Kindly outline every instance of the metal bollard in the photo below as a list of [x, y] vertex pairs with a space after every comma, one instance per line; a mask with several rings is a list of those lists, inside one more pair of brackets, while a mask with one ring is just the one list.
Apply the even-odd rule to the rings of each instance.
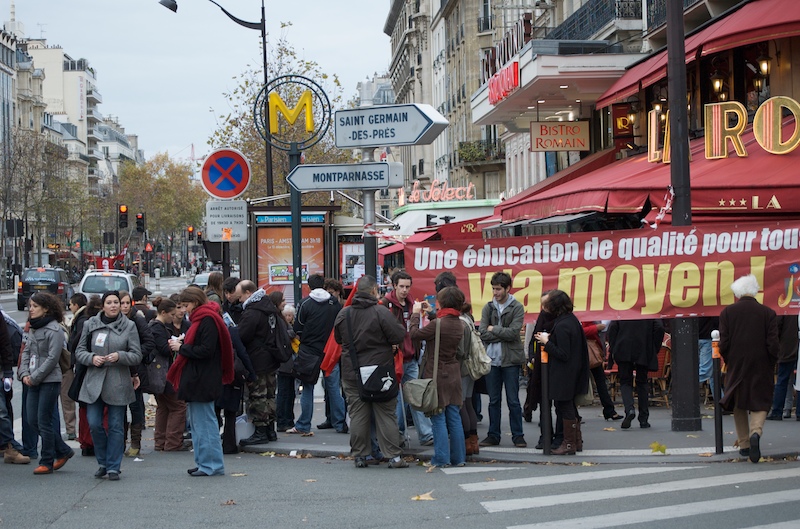
[[546, 456], [551, 454], [552, 430], [552, 421], [549, 397], [549, 365], [548, 367], [549, 357], [543, 346], [540, 345], [541, 349], [542, 389], [542, 396], [540, 405], [542, 411], [541, 416], [543, 420], [542, 430], [543, 442], [543, 452]]
[[723, 432], [722, 411], [720, 403], [721, 393], [721, 356], [719, 350], [719, 343], [720, 335], [718, 330], [713, 330], [711, 334], [712, 340], [712, 352], [714, 389], [713, 392], [714, 404], [715, 442], [716, 454], [723, 454]]

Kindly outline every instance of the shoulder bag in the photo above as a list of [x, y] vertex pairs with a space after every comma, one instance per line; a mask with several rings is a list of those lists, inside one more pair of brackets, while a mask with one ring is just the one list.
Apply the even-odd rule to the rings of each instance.
[[469, 340], [469, 347], [464, 362], [470, 376], [473, 380], [477, 380], [486, 375], [491, 371], [491, 359], [486, 352], [485, 348], [479, 334], [475, 330], [474, 324], [462, 319], [465, 329], [465, 333]]
[[601, 345], [598, 340], [592, 339], [586, 339], [587, 343], [589, 360], [589, 368], [593, 369], [604, 365], [604, 358], [603, 349]]
[[438, 401], [438, 394], [436, 381], [438, 369], [438, 359], [440, 340], [441, 319], [437, 318], [435, 323], [436, 327], [435, 334], [435, 345], [433, 359], [434, 365], [432, 378], [426, 379], [416, 379], [407, 381], [403, 385], [403, 395], [405, 402], [409, 404], [412, 408], [423, 413], [428, 416], [434, 415], [441, 412]]
[[383, 364], [363, 366], [359, 365], [355, 336], [352, 330], [350, 309], [346, 314], [347, 325], [350, 336], [350, 345], [349, 350], [353, 367], [355, 371], [361, 400], [368, 402], [385, 402], [397, 397], [399, 388], [394, 361]]

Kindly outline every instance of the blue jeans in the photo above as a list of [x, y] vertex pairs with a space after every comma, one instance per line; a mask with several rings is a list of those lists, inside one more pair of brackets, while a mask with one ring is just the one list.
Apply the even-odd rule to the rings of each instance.
[[464, 434], [460, 413], [460, 407], [456, 405], [447, 405], [442, 413], [431, 416], [434, 445], [434, 455], [431, 461], [432, 465], [440, 467], [450, 465], [459, 465], [465, 463], [466, 457], [466, 452]]
[[[431, 419], [425, 416], [425, 414], [411, 408], [411, 413], [418, 437], [419, 442], [422, 443], [431, 440], [433, 436], [431, 423]], [[401, 383], [419, 378], [419, 365], [417, 361], [412, 359], [412, 360], [403, 364], [404, 372]], [[403, 412], [404, 403], [402, 398], [398, 398], [398, 402], [396, 412], [398, 420], [398, 424], [401, 434], [405, 432], [406, 428], [405, 415]]]
[[[345, 427], [345, 404], [342, 396], [340, 382], [340, 368], [337, 364], [330, 375], [322, 378], [328, 396], [330, 407], [330, 417], [332, 426], [339, 432], [343, 431]], [[296, 429], [303, 432], [309, 432], [311, 429], [311, 423], [313, 415], [314, 397], [313, 387], [305, 387], [300, 399], [301, 403], [301, 413], [295, 424]]]
[[522, 424], [522, 410], [519, 398], [519, 378], [520, 366], [498, 367], [492, 365], [490, 373], [486, 375], [486, 382], [489, 395], [489, 403], [488, 408], [490, 423], [488, 436], [501, 440], [501, 431], [500, 426], [502, 411], [502, 392], [505, 387], [506, 401], [509, 412], [510, 429], [514, 438], [524, 435]]
[[53, 409], [57, 409], [57, 404], [61, 389], [61, 382], [47, 382], [29, 388], [29, 392], [27, 400], [28, 413], [32, 427], [42, 439], [41, 457], [39, 463], [52, 469], [55, 458], [64, 458], [72, 452], [71, 448], [62, 440], [60, 429], [60, 423], [54, 419]]
[[[124, 434], [123, 430], [127, 407], [123, 405], [106, 405], [102, 399], [98, 398], [95, 402], [87, 404], [87, 419], [89, 423], [96, 459], [100, 467], [104, 468], [109, 472], [119, 473], [124, 450]], [[108, 431], [103, 425], [103, 415], [106, 408], [108, 409]]]
[[707, 379], [713, 396], [714, 390], [713, 368], [712, 345], [712, 339], [701, 339], [698, 341], [699, 351], [699, 379], [700, 383], [705, 382]]
[[214, 408], [214, 402], [187, 402], [187, 417], [191, 426], [195, 464], [199, 470], [209, 475], [224, 475], [224, 470], [223, 454], [218, 423]]
[[[778, 363], [777, 378], [774, 388], [774, 395], [772, 408], [770, 415], [782, 417], [784, 408], [784, 404], [787, 392], [791, 384], [791, 377], [796, 366], [795, 360], [790, 362]], [[798, 406], [798, 416], [800, 416], [800, 406]]]
[[27, 402], [29, 391], [29, 387], [23, 384], [22, 389], [22, 439], [23, 449], [19, 451], [24, 455], [28, 456], [32, 459], [38, 458], [38, 434], [31, 424], [31, 420], [28, 413]]

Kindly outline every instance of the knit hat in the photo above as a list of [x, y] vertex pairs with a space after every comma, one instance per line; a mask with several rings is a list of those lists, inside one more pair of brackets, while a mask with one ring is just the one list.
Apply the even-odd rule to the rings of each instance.
[[110, 290], [103, 293], [101, 300], [103, 305], [104, 305], [106, 298], [112, 295], [117, 297], [119, 301], [120, 299], [121, 301], [121, 296], [118, 290]]

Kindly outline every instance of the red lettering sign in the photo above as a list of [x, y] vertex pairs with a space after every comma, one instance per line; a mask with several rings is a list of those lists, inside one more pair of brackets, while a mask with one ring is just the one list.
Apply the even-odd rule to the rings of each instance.
[[494, 105], [506, 98], [511, 93], [519, 87], [519, 63], [516, 60], [495, 74], [489, 81], [488, 88], [488, 96], [490, 105]]

